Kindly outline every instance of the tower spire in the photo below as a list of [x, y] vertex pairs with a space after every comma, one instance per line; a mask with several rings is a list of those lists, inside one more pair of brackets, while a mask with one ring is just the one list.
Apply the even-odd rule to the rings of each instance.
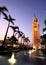
[[36, 17], [36, 14], [34, 12], [34, 17]]

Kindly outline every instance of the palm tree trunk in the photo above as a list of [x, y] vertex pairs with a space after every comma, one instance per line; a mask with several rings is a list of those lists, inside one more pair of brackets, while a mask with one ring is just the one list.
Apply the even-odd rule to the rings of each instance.
[[8, 26], [6, 32], [4, 39], [2, 46], [4, 46], [6, 38], [8, 31], [10, 23], [9, 21]]

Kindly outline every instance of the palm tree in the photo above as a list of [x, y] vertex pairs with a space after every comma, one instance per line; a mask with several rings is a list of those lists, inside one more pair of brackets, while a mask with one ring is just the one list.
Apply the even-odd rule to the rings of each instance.
[[22, 36], [23, 34], [23, 32], [22, 31], [18, 31], [19, 36], [18, 37], [18, 38]]
[[45, 26], [45, 28], [43, 28], [43, 34], [46, 30], [46, 19], [44, 22]]
[[27, 36], [26, 38], [25, 36], [24, 41], [26, 44], [31, 41], [29, 39]]
[[18, 40], [20, 39], [21, 39], [20, 42], [21, 43], [19, 45], [19, 41], [18, 42], [19, 46], [20, 45], [20, 50], [21, 49], [25, 48], [24, 47], [22, 43], [22, 37], [24, 34], [22, 31], [18, 31]]
[[8, 8], [7, 10], [6, 6], [2, 6], [1, 8], [0, 6], [0, 15], [1, 17], [1, 13], [4, 14], [6, 10], [8, 13]]
[[10, 26], [13, 30], [13, 35], [14, 37], [14, 33], [19, 31], [19, 27], [17, 26]]
[[24, 33], [22, 31], [18, 31], [18, 39], [21, 38], [21, 45], [22, 43], [22, 37]]
[[29, 38], [28, 37], [24, 37], [24, 42], [25, 44], [23, 45], [25, 50], [29, 49], [29, 45], [28, 47], [27, 43], [30, 42]]
[[11, 41], [12, 47], [13, 49], [13, 44], [17, 44], [18, 39], [14, 36], [11, 36]]
[[[46, 26], [45, 28], [43, 28], [43, 35], [41, 36], [42, 42], [41, 40], [41, 44], [45, 46], [45, 50], [46, 48], [46, 33], [44, 33], [46, 30]], [[46, 25], [46, 20], [44, 21], [45, 27]]]
[[13, 49], [13, 44], [15, 43], [16, 45], [18, 40], [15, 36], [14, 33], [18, 31], [19, 31], [19, 27], [17, 26], [8, 26], [11, 27], [13, 30], [13, 36], [11, 36], [11, 41], [12, 47]]
[[44, 23], [46, 27], [46, 19], [44, 22]]
[[4, 15], [6, 16], [3, 18], [9, 22], [8, 25], [6, 32], [4, 39], [2, 46], [4, 46], [6, 38], [8, 31], [10, 24], [11, 22], [14, 26], [14, 22], [12, 22], [16, 19], [14, 19], [9, 15], [8, 17], [5, 13]]
[[23, 32], [22, 38], [23, 42], [21, 43], [24, 45], [25, 34]]
[[43, 32], [46, 31], [46, 27], [45, 29], [44, 27]]
[[24, 40], [26, 41], [24, 42], [28, 42], [29, 41], [30, 42], [29, 38], [27, 37], [26, 36]]
[[10, 37], [7, 37], [5, 41], [7, 46], [8, 43], [9, 45], [10, 43]]

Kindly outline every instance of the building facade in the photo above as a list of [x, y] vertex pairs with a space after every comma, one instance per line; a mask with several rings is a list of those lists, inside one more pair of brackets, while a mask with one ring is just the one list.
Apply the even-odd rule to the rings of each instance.
[[39, 26], [38, 19], [35, 17], [34, 16], [32, 23], [32, 38], [33, 48], [37, 48], [38, 49], [40, 45], [40, 35]]

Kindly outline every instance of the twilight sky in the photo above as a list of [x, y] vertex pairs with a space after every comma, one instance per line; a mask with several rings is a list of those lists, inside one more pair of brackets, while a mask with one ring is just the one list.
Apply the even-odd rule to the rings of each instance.
[[[42, 32], [43, 27], [44, 29], [44, 21], [46, 18], [46, 0], [0, 0], [0, 6], [4, 6], [3, 5], [7, 7], [9, 11], [9, 13], [12, 17], [16, 19], [17, 20], [13, 22], [16, 24], [14, 25], [19, 26], [20, 30], [24, 32], [26, 36], [28, 36], [30, 39], [31, 41], [32, 37], [32, 19], [34, 18], [34, 14], [35, 14], [37, 18], [40, 25], [40, 35]], [[0, 39], [4, 39], [4, 36], [7, 28], [8, 22], [3, 19], [3, 14], [0, 19]], [[13, 31], [10, 27], [9, 29], [8, 36], [11, 36], [13, 33]], [[11, 23], [11, 25], [12, 25], [12, 24]]]

